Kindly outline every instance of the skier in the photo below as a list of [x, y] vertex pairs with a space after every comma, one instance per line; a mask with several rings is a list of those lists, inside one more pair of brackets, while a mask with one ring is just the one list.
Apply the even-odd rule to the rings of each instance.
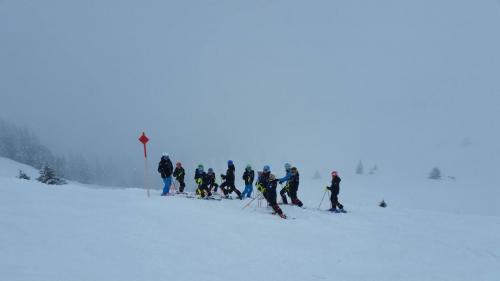
[[216, 179], [215, 173], [213, 169], [211, 168], [209, 168], [207, 173], [208, 181], [208, 189], [212, 192], [217, 192], [217, 189], [219, 185], [217, 184]]
[[242, 200], [241, 192], [235, 187], [235, 168], [234, 164], [232, 160], [228, 160], [228, 168], [226, 174], [227, 175], [221, 174], [221, 178], [225, 181], [220, 185], [220, 187], [224, 194], [227, 199], [228, 197], [228, 193], [232, 193], [233, 191], [237, 194], [239, 199]]
[[259, 176], [257, 186], [258, 190], [262, 192], [264, 197], [267, 201], [269, 205], [273, 208], [274, 212], [280, 216], [281, 218], [285, 219], [287, 218], [277, 203], [277, 193], [276, 191], [278, 179], [272, 174], [271, 175], [270, 167], [268, 165], [264, 166], [264, 167], [262, 172], [259, 172]]
[[195, 182], [197, 182], [197, 178], [198, 179], [202, 172], [204, 172], [204, 166], [201, 164], [199, 164], [196, 169], [195, 172], [195, 177], [194, 175]]
[[297, 195], [299, 184], [299, 175], [298, 171], [296, 167], [292, 167], [290, 171], [291, 171], [291, 175], [288, 182], [288, 193], [291, 199], [292, 203], [293, 204], [298, 206], [302, 208], [303, 204], [298, 198]]
[[243, 199], [246, 195], [247, 198], [250, 198], [253, 191], [253, 185], [255, 174], [255, 173], [252, 169], [251, 165], [247, 165], [244, 172], [243, 177], [242, 177], [245, 183], [245, 188], [242, 194]]
[[161, 196], [165, 196], [170, 193], [169, 192], [172, 181], [173, 166], [168, 154], [165, 152], [162, 156], [158, 166], [158, 171], [161, 175], [161, 177], [164, 183], [164, 187]]
[[288, 204], [287, 196], [284, 194], [289, 194], [289, 180], [291, 176], [291, 166], [289, 163], [285, 163], [284, 168], [285, 166], [286, 173], [285, 177], [279, 179], [279, 184], [282, 185], [282, 183], [286, 182], [285, 186], [280, 190], [280, 194], [282, 199], [283, 204]]
[[200, 164], [196, 170], [195, 175], [195, 180], [198, 186], [196, 190], [196, 194], [202, 198], [204, 198], [207, 196], [211, 196], [211, 193], [208, 187], [209, 181], [209, 177], [205, 171], [203, 165]]
[[199, 164], [196, 169], [195, 172], [194, 178], [196, 185], [197, 183], [197, 187], [196, 191], [198, 191], [198, 187], [202, 184], [204, 171], [204, 166], [201, 164]]
[[[345, 211], [343, 205], [339, 203], [338, 196], [340, 189], [340, 185], [341, 179], [338, 175], [337, 171], [333, 171], [331, 174], [332, 178], [331, 186], [328, 186], [325, 188], [331, 192], [331, 194], [330, 198], [332, 207], [329, 211], [337, 213], [345, 213]], [[337, 207], [339, 208], [337, 211]]]
[[184, 193], [185, 184], [184, 179], [185, 175], [185, 171], [180, 162], [176, 162], [176, 167], [173, 173], [173, 175], [179, 183], [180, 185], [178, 193]]

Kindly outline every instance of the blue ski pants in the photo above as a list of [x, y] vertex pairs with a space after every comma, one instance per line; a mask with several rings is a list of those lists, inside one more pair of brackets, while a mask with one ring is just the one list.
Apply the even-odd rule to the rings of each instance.
[[246, 197], [245, 196], [245, 194], [247, 198], [250, 198], [253, 191], [253, 186], [252, 184], [248, 184], [244, 186], [246, 187], [245, 188], [242, 194], [242, 198]]
[[167, 177], [162, 179], [164, 183], [164, 186], [162, 195], [165, 195], [169, 193], [170, 187], [172, 183], [172, 177], [170, 176], [171, 177]]

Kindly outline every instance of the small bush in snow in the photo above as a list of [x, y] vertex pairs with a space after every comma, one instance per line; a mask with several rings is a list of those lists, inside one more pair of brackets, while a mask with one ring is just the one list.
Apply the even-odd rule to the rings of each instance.
[[40, 176], [36, 179], [39, 181], [46, 184], [51, 185], [61, 185], [66, 184], [66, 181], [57, 177], [55, 171], [50, 167], [46, 165], [40, 169]]
[[435, 167], [431, 170], [431, 171], [428, 178], [431, 179], [437, 180], [441, 179], [442, 175], [441, 177], [441, 172], [439, 168]]
[[30, 178], [26, 173], [21, 170], [19, 170], [19, 175], [16, 177], [20, 179], [30, 180]]
[[386, 208], [387, 207], [387, 203], [383, 200], [379, 203], [379, 207]]

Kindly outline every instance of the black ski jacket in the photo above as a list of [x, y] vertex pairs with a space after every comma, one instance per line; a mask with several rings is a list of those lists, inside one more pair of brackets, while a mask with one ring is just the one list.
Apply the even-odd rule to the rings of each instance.
[[182, 167], [176, 167], [173, 173], [174, 177], [180, 182], [184, 182], [185, 172], [184, 168]]
[[198, 183], [197, 179], [198, 181], [198, 179], [203, 177], [203, 174], [204, 172], [197, 169], [196, 169], [194, 177], [195, 181]]
[[234, 165], [230, 165], [227, 170], [226, 175], [222, 175], [222, 178], [229, 184], [234, 184], [235, 180], [235, 167]]
[[209, 175], [205, 172], [204, 171], [200, 172], [198, 171], [195, 176], [195, 179], [197, 183], [199, 188], [204, 188], [208, 187], [209, 183]]
[[253, 170], [247, 171], [249, 170], [245, 170], [245, 171], [242, 178], [245, 182], [245, 185], [253, 184], [254, 180], [255, 174]]
[[332, 178], [331, 186], [330, 186], [326, 188], [331, 191], [333, 195], [338, 195], [340, 190], [340, 186], [341, 178], [337, 176]]
[[290, 192], [291, 191], [297, 191], [299, 186], [299, 173], [296, 173], [291, 175], [288, 182]]
[[173, 165], [170, 159], [168, 159], [162, 158], [159, 163], [158, 167], [158, 171], [161, 175], [162, 178], [166, 178], [171, 176], [173, 172]]
[[260, 184], [265, 188], [264, 193], [264, 197], [271, 203], [276, 202], [277, 193], [276, 191], [278, 180], [279, 179], [270, 180], [270, 173], [262, 173], [259, 179], [258, 183]]
[[208, 185], [209, 186], [218, 186], [218, 184], [216, 182], [216, 177], [215, 173], [207, 173]]

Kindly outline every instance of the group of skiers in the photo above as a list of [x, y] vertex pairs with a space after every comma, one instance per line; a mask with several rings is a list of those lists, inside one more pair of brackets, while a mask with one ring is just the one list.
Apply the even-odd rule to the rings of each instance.
[[[243, 192], [240, 192], [235, 185], [235, 166], [232, 160], [227, 161], [227, 168], [226, 173], [220, 175], [223, 182], [219, 185], [216, 180], [216, 176], [214, 170], [210, 167], [205, 173], [204, 166], [200, 164], [196, 169], [194, 178], [197, 185], [196, 191], [196, 195], [202, 198], [210, 198], [220, 189], [222, 194], [222, 198], [232, 198], [228, 195], [234, 192], [240, 200], [247, 198], [251, 198], [255, 177], [255, 173], [250, 164], [246, 166], [242, 178], [245, 183], [245, 188]], [[267, 200], [269, 206], [273, 208], [274, 212], [284, 219], [286, 216], [277, 203], [277, 186], [279, 182], [282, 187], [279, 193], [281, 197], [283, 204], [288, 204], [288, 200], [287, 196], [290, 197], [292, 204], [300, 207], [304, 206], [297, 194], [300, 181], [298, 169], [287, 163], [285, 165], [285, 176], [281, 178], [277, 178], [271, 171], [270, 166], [266, 165], [258, 173], [256, 184], [259, 195]], [[180, 162], [176, 162], [175, 170], [168, 154], [164, 153], [158, 165], [158, 170], [164, 183], [164, 187], [161, 196], [165, 196], [170, 194], [170, 187], [172, 184], [172, 175], [179, 183], [179, 188], [177, 193], [184, 193], [185, 186], [185, 171]], [[332, 171], [332, 177], [331, 186], [327, 186], [325, 192], [328, 190], [331, 194], [330, 198], [332, 206], [329, 210], [333, 212], [344, 212], [343, 205], [339, 203], [338, 198], [341, 180], [336, 171]]]

